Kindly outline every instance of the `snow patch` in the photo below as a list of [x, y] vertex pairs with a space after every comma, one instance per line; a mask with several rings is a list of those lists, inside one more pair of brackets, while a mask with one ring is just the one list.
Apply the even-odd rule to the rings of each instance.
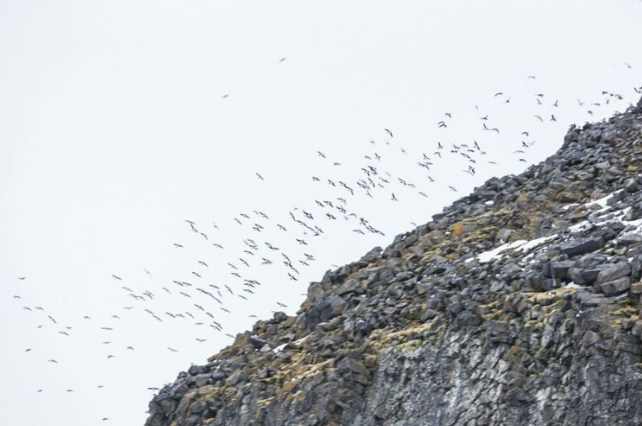
[[477, 257], [478, 260], [483, 263], [488, 262], [491, 260], [498, 258], [501, 252], [507, 250], [516, 248], [526, 243], [526, 240], [518, 240], [513, 242], [504, 244], [492, 250], [487, 251], [480, 254]]
[[586, 205], [597, 204], [603, 209], [607, 208], [607, 203], [609, 199], [610, 199], [616, 194], [621, 191], [616, 191], [600, 199], [596, 200], [592, 200], [591, 202], [587, 203], [586, 204]]
[[588, 221], [583, 221], [577, 224], [571, 226], [567, 229], [572, 233], [574, 233], [588, 228], [593, 225], [587, 220]]
[[564, 211], [566, 211], [572, 208], [579, 206], [579, 203], [573, 203], [562, 207], [561, 209]]
[[529, 241], [519, 247], [519, 249], [523, 252], [529, 251], [534, 248], [548, 241], [557, 237], [557, 234], [552, 234], [554, 235], [539, 238], [534, 240]]

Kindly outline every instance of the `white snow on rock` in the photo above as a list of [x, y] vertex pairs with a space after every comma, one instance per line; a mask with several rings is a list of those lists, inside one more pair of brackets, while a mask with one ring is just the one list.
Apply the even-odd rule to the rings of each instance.
[[[519, 240], [504, 244], [494, 249], [479, 254], [476, 258], [482, 263], [488, 262], [495, 259], [499, 258], [503, 251], [514, 249], [520, 251], [523, 253], [527, 252], [543, 244], [548, 241], [557, 237], [557, 233], [549, 236], [543, 237], [529, 241], [525, 240]], [[466, 259], [466, 262], [472, 261], [474, 258]], [[531, 255], [526, 256], [530, 257]]]
[[[311, 336], [309, 335], [293, 342], [290, 342], [294, 345], [299, 345], [305, 341]], [[274, 348], [273, 351], [278, 353], [284, 349], [286, 345], [290, 344], [289, 343], [285, 343]]]
[[576, 203], [572, 203], [562, 207], [561, 209], [564, 211], [566, 211], [572, 208], [579, 206], [581, 204]]
[[[603, 213], [611, 207], [602, 207], [602, 208], [593, 212], [590, 217], [590, 220], [586, 220], [571, 226], [567, 229], [572, 233], [579, 232], [591, 227], [604, 224], [615, 221], [619, 221], [625, 225], [631, 224], [637, 227], [642, 221], [642, 220], [630, 221], [625, 221], [621, 219], [631, 210], [631, 207], [627, 207], [623, 209], [605, 213]], [[613, 194], [588, 204], [597, 204], [601, 206], [607, 202], [603, 201], [613, 196]]]
[[519, 248], [522, 252], [526, 252], [531, 250], [534, 248], [539, 246], [548, 241], [557, 237], [557, 233], [552, 235], [548, 236], [529, 241], [519, 247]]
[[[606, 205], [610, 199], [622, 190], [618, 190], [601, 198], [584, 204], [584, 206], [598, 205], [601, 208], [591, 213], [590, 220], [583, 221], [567, 228], [572, 234], [592, 227], [602, 225], [610, 222], [617, 221], [628, 226], [633, 226], [636, 228], [622, 235], [627, 235], [637, 233], [642, 235], [642, 219], [631, 221], [626, 221], [622, 219], [632, 207], [627, 207], [623, 209], [614, 211], [606, 212], [611, 207]], [[502, 257], [507, 250], [518, 250], [523, 253], [528, 252], [541, 245], [557, 237], [558, 233], [552, 235], [528, 241], [524, 240], [520, 240], [504, 244], [498, 247], [465, 260], [466, 264], [476, 259], [481, 263], [485, 263]], [[580, 206], [576, 202], [562, 207], [562, 210], [567, 210]], [[535, 253], [531, 253], [522, 259], [522, 261], [528, 260]], [[572, 288], [578, 287], [575, 283], [571, 283], [566, 286]], [[484, 203], [491, 206], [494, 203], [490, 200]]]
[[588, 228], [593, 225], [587, 220], [578, 223], [569, 227], [568, 230], [572, 233], [578, 232]]
[[504, 244], [496, 248], [482, 253], [477, 256], [477, 258], [480, 262], [484, 263], [499, 257], [500, 253], [506, 250], [513, 249], [518, 247], [528, 242], [525, 240], [519, 240]]
[[618, 190], [600, 199], [596, 200], [592, 200], [591, 202], [585, 204], [587, 205], [598, 204], [601, 208], [603, 210], [607, 208], [607, 204], [608, 200], [612, 198], [615, 194], [619, 193], [622, 190]]
[[636, 233], [634, 232], [641, 233], [642, 233], [642, 219], [636, 219], [638, 220], [628, 221], [623, 221], [621, 222], [625, 225], [629, 225], [634, 226], [638, 229], [630, 232], [632, 233]]

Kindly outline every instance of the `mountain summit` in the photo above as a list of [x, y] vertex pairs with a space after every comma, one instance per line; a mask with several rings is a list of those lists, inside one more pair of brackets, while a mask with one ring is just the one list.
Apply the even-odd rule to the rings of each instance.
[[206, 365], [191, 367], [152, 399], [147, 426], [345, 425], [350, 426], [632, 425], [642, 423], [642, 328], [640, 297], [642, 290], [642, 99], [637, 106], [604, 122], [571, 127], [559, 152], [519, 175], [494, 178], [434, 216], [432, 221], [396, 238], [387, 249], [375, 248], [356, 262], [326, 273], [321, 281], [310, 283], [307, 298], [294, 318], [278, 311], [271, 320], [257, 322], [252, 330], [238, 335], [234, 343], [209, 359]]

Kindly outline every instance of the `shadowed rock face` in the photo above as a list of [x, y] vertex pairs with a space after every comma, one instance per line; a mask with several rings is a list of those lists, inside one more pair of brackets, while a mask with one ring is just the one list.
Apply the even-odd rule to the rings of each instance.
[[310, 284], [307, 298], [295, 318], [277, 312], [272, 320], [259, 322], [203, 366], [194, 366], [152, 399], [147, 426], [274, 425], [428, 426], [433, 425], [642, 425], [642, 321], [639, 317], [642, 285], [642, 100], [638, 106], [601, 123], [570, 129], [559, 152], [520, 175], [492, 179], [433, 218], [431, 222], [398, 237], [386, 250], [374, 249], [358, 261], [326, 274], [321, 281]]

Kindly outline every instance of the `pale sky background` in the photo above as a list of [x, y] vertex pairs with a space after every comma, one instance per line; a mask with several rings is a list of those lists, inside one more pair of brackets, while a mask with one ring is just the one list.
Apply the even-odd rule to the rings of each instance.
[[[64, 424], [71, 426], [107, 424], [143, 425], [152, 388], [173, 381], [179, 371], [202, 362], [233, 340], [225, 335], [243, 331], [276, 309], [295, 314], [310, 281], [320, 280], [325, 270], [355, 260], [375, 245], [387, 246], [396, 234], [410, 230], [490, 177], [519, 172], [557, 151], [569, 125], [604, 118], [640, 99], [633, 89], [642, 86], [642, 51], [639, 47], [642, 3], [633, 0], [533, 1], [267, 1], [56, 1], [0, 0], [0, 332], [2, 338], [0, 423], [14, 425]], [[346, 198], [345, 211], [364, 217], [386, 236], [352, 232], [364, 228], [335, 209], [319, 207], [314, 200], [342, 205], [336, 198]], [[366, 177], [360, 168], [376, 164], [379, 174], [391, 183], [367, 196], [356, 182]], [[469, 164], [460, 154], [450, 154], [451, 143], [472, 145], [475, 140], [487, 154], [474, 153], [476, 176], [462, 172]], [[267, 241], [288, 255], [300, 274], [290, 281], [280, 252], [267, 249]], [[229, 261], [243, 278], [261, 281], [252, 294], [243, 292], [243, 280], [232, 276]], [[324, 232], [315, 237], [291, 219], [289, 213]], [[245, 254], [243, 240], [252, 239], [260, 250], [254, 255]], [[211, 321], [194, 303], [213, 314], [223, 331], [210, 327]], [[195, 289], [213, 292], [231, 313], [223, 312], [215, 300]], [[430, 172], [419, 166], [423, 152], [432, 159]], [[445, 146], [442, 159], [433, 154], [439, 141]], [[520, 155], [521, 141], [536, 142]], [[602, 90], [623, 95], [623, 101], [602, 94]], [[209, 240], [190, 230], [188, 218]], [[501, 133], [482, 130], [484, 122]], [[352, 197], [339, 181], [355, 189]], [[304, 253], [315, 255], [306, 267]], [[253, 210], [265, 212], [270, 220], [259, 217]], [[260, 256], [275, 262], [261, 266]], [[402, 186], [399, 177], [417, 187]], [[193, 284], [182, 288], [172, 280]], [[146, 309], [163, 319], [158, 323]]]

